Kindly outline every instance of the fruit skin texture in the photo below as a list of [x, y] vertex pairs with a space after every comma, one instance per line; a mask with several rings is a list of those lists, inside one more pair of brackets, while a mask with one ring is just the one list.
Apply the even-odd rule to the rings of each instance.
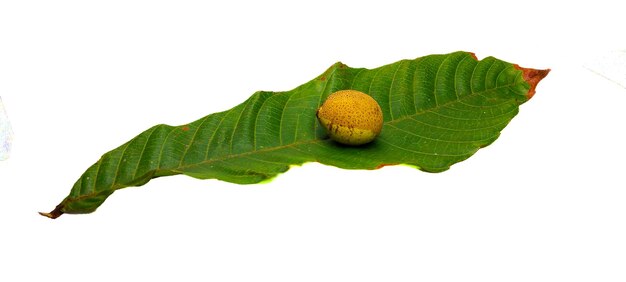
[[328, 133], [330, 138], [337, 142], [348, 145], [360, 145], [368, 143], [372, 141], [380, 134], [383, 124], [383, 116], [381, 108], [375, 100], [370, 96], [362, 92], [355, 90], [341, 90], [331, 94], [317, 111], [318, 120]]

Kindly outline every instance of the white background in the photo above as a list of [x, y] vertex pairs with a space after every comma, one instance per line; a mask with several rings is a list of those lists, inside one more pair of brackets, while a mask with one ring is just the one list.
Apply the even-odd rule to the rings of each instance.
[[[12, 156], [0, 164], [0, 281], [439, 281], [626, 281], [626, 183], [624, 179], [626, 90], [585, 69], [583, 65], [606, 52], [625, 49], [623, 9], [597, 1], [589, 3], [479, 3], [475, 1], [417, 3], [389, 1], [370, 3], [249, 1], [127, 1], [0, 1], [0, 92], [15, 133]], [[68, 194], [73, 183], [102, 154], [158, 123], [183, 124], [239, 104], [257, 90], [289, 90], [317, 76], [337, 60], [355, 67], [376, 67], [403, 59], [458, 50], [474, 51], [480, 59], [490, 55], [527, 67], [552, 69], [532, 100], [521, 106], [520, 111], [496, 142], [444, 173], [430, 174], [406, 167], [388, 167], [375, 171], [349, 171], [310, 163], [292, 169], [268, 184], [243, 186], [212, 180], [202, 181], [183, 176], [160, 178], [140, 187], [117, 191], [94, 214], [65, 215], [55, 221], [39, 216], [37, 211], [49, 211]]]

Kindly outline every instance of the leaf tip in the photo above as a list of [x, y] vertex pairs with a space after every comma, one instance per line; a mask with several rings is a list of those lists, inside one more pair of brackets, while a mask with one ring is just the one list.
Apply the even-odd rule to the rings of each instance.
[[63, 208], [61, 207], [63, 206], [59, 205], [52, 211], [48, 213], [43, 212], [39, 212], [40, 215], [51, 219], [55, 219], [59, 217], [64, 213], [61, 209]]
[[530, 89], [528, 90], [527, 97], [529, 100], [533, 97], [536, 91], [536, 87], [539, 82], [548, 75], [551, 69], [547, 69], [541, 70], [521, 67], [515, 63], [514, 67], [519, 70], [521, 70], [523, 75], [523, 79], [530, 85]]

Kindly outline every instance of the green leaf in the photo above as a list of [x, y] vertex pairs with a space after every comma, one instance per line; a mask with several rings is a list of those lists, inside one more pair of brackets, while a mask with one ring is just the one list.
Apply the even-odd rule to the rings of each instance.
[[[315, 162], [348, 169], [376, 169], [386, 165], [409, 164], [430, 172], [443, 172], [453, 164], [466, 159], [498, 138], [500, 132], [518, 112], [518, 106], [533, 96], [535, 86], [550, 71], [527, 69], [490, 57], [478, 61], [472, 53], [456, 52], [451, 54], [426, 56], [412, 60], [404, 60], [374, 69], [352, 68], [338, 62], [318, 77], [290, 91], [282, 92], [256, 92], [245, 102], [227, 111], [209, 115], [191, 123], [179, 126], [156, 125], [119, 147], [105, 154], [78, 179], [68, 196], [51, 212], [41, 214], [54, 219], [64, 213], [91, 213], [116, 190], [131, 186], [141, 186], [156, 177], [180, 174], [202, 179], [216, 179], [241, 184], [258, 183], [288, 170], [290, 165]], [[328, 95], [341, 89], [355, 89], [371, 95], [380, 105], [384, 115], [384, 125], [380, 135], [373, 143], [357, 147], [344, 146], [331, 141], [316, 119], [315, 112]]]

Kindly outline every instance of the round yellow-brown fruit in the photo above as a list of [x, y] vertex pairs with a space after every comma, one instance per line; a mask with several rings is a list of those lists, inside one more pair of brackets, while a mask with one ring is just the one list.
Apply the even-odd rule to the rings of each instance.
[[362, 92], [355, 90], [341, 90], [331, 94], [317, 111], [317, 116], [320, 123], [327, 131], [330, 138], [340, 143], [348, 145], [360, 145], [368, 143], [372, 141], [380, 134], [383, 124], [383, 116], [381, 108], [375, 100], [370, 96]]

